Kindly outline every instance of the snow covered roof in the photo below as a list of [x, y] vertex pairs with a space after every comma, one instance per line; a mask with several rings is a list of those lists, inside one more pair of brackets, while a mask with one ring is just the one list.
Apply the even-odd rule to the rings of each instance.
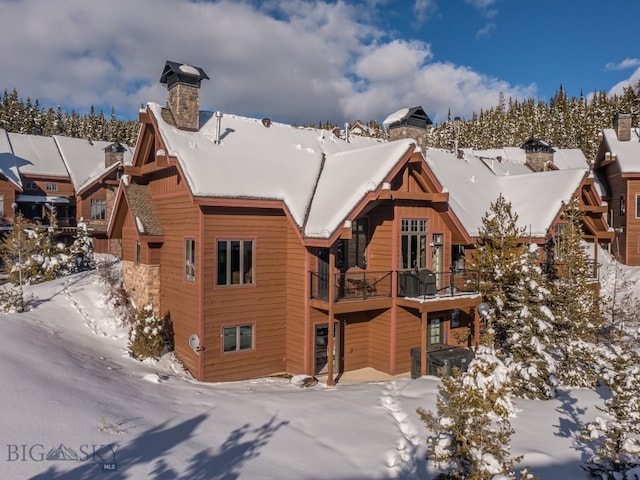
[[5, 176], [8, 180], [20, 189], [22, 189], [21, 181], [15, 157], [14, 157], [7, 133], [4, 129], [0, 129], [0, 173]]
[[478, 158], [472, 155], [465, 155], [465, 159], [460, 159], [450, 152], [436, 149], [428, 149], [426, 153], [426, 163], [442, 186], [449, 191], [449, 203], [452, 210], [470, 236], [477, 236], [482, 224], [482, 216], [490, 210], [490, 205], [501, 194], [511, 203], [514, 211], [519, 215], [519, 227], [526, 227], [527, 234], [536, 237], [544, 237], [547, 230], [562, 207], [562, 202], [566, 203], [577, 190], [585, 175], [585, 171], [581, 169], [560, 170], [513, 175], [497, 175]]
[[160, 104], [149, 103], [148, 107], [156, 121], [168, 155], [176, 157], [194, 196], [201, 197], [233, 198], [283, 201], [294, 220], [305, 236], [315, 238], [327, 238], [342, 225], [345, 218], [368, 192], [378, 187], [415, 142], [409, 139], [387, 143], [376, 139], [354, 136], [347, 142], [328, 131], [309, 128], [299, 128], [275, 122], [265, 126], [261, 120], [225, 113], [220, 119], [220, 141], [216, 144], [217, 118], [212, 112], [200, 112], [200, 129], [196, 132], [181, 130], [164, 121]]
[[[514, 175], [524, 173], [530, 173], [531, 171], [526, 165], [526, 152], [523, 148], [517, 147], [505, 147], [497, 149], [491, 149], [479, 150], [468, 148], [462, 150], [467, 154], [489, 160], [501, 158], [502, 161], [500, 165], [493, 163], [497, 175], [505, 174]], [[554, 165], [560, 170], [573, 169], [589, 170], [589, 164], [581, 149], [562, 149], [554, 148], [553, 161]], [[491, 166], [492, 162], [484, 160], [487, 165]]]
[[636, 173], [640, 172], [640, 129], [636, 128], [631, 128], [631, 140], [627, 141], [619, 141], [616, 133], [614, 129], [603, 129], [603, 135], [609, 150], [612, 154], [616, 154], [618, 163], [620, 167], [621, 173]]
[[53, 138], [49, 137], [14, 133], [8, 133], [9, 140], [12, 148], [13, 154], [19, 170], [21, 174], [54, 176], [61, 177], [68, 177], [69, 175]]
[[[76, 191], [79, 192], [106, 173], [107, 171], [116, 167], [105, 168], [105, 149], [114, 143], [112, 142], [81, 139], [61, 136], [55, 136], [53, 137], [57, 145], [63, 161]], [[125, 148], [124, 155], [124, 165], [130, 165], [133, 157], [133, 151], [127, 145], [121, 145]]]

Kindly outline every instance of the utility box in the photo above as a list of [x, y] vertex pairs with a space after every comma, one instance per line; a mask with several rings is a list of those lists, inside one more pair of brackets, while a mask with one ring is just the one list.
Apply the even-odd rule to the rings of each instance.
[[[431, 345], [427, 353], [427, 374], [435, 376], [450, 376], [453, 372], [453, 368], [457, 368], [462, 372], [466, 371], [471, 360], [473, 360], [475, 354], [472, 349], [443, 345]], [[411, 348], [411, 377], [415, 379], [421, 377], [421, 347]]]

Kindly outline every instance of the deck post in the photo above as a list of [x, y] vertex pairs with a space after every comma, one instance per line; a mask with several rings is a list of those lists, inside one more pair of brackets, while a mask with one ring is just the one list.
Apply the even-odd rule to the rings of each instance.
[[427, 373], [427, 340], [428, 316], [427, 312], [421, 312], [421, 347], [420, 364], [420, 368], [421, 376], [425, 376]]

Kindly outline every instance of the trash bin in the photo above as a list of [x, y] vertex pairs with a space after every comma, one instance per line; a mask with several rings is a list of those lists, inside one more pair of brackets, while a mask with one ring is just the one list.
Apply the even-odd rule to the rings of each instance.
[[427, 269], [423, 269], [418, 274], [418, 278], [420, 285], [420, 295], [425, 295], [432, 296], [436, 294], [436, 275], [431, 271]]

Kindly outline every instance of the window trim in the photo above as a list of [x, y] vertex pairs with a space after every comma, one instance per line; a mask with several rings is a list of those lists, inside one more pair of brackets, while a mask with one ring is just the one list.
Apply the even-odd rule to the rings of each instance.
[[25, 190], [37, 190], [37, 184], [36, 182], [32, 182], [28, 181], [26, 182], [25, 183]]
[[[255, 322], [244, 323], [231, 325], [222, 325], [221, 344], [221, 350], [223, 355], [240, 353], [252, 351], [255, 351], [255, 339], [256, 333]], [[235, 329], [235, 350], [225, 350], [225, 329]], [[241, 348], [241, 338], [240, 329], [244, 327], [251, 327], [251, 346], [248, 348]]]
[[46, 190], [49, 191], [58, 191], [58, 184], [56, 183], [46, 183]]
[[184, 249], [183, 253], [184, 269], [184, 280], [188, 282], [195, 282], [196, 278], [196, 241], [194, 237], [184, 237]]
[[635, 218], [640, 218], [640, 194], [637, 194], [635, 195], [636, 199], [636, 209]]
[[[257, 244], [256, 238], [246, 237], [225, 237], [215, 239], [215, 287], [243, 287], [255, 285], [256, 244]], [[249, 243], [251, 250], [250, 265], [248, 269], [245, 266], [245, 255], [239, 255], [238, 262], [238, 271], [232, 271], [232, 262], [228, 262], [228, 256], [225, 260], [225, 282], [221, 284], [220, 266], [220, 256], [220, 246], [222, 242], [226, 243], [225, 251], [228, 252], [232, 250], [233, 246], [233, 242], [239, 242], [239, 252], [245, 253], [245, 244]], [[238, 282], [234, 284], [233, 279], [233, 273], [238, 273]], [[246, 280], [249, 275], [249, 281]]]

